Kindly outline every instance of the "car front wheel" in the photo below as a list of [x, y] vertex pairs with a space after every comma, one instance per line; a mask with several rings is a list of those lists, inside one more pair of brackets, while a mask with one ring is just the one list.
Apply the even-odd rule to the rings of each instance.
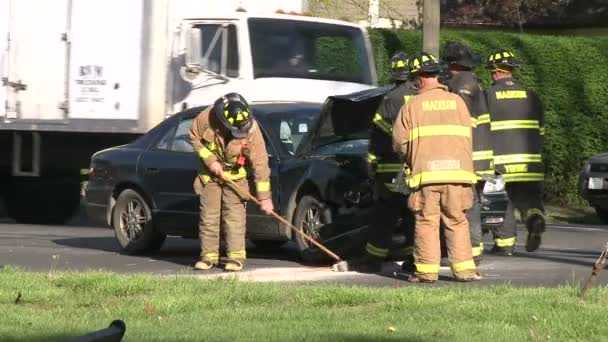
[[119, 196], [113, 211], [112, 223], [115, 233], [116, 239], [124, 251], [129, 254], [138, 254], [155, 251], [161, 248], [167, 235], [156, 232], [152, 220], [152, 214], [149, 206], [143, 198], [135, 191], [128, 189], [122, 192]]
[[[302, 197], [298, 203], [293, 220], [295, 226], [302, 229], [304, 233], [321, 243], [323, 241], [321, 231], [324, 226], [332, 222], [331, 210], [323, 203], [314, 196], [307, 195]], [[295, 235], [294, 239], [302, 256], [309, 261], [315, 261], [318, 257], [318, 252], [313, 244], [307, 240], [300, 234], [294, 232]]]

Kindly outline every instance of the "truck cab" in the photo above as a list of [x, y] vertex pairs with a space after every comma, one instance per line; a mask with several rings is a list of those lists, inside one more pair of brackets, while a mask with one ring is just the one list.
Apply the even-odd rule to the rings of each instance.
[[[286, 101], [314, 102], [321, 103], [330, 95], [345, 94], [370, 88], [376, 85], [377, 81], [370, 44], [365, 30], [361, 27], [344, 22], [283, 13], [261, 13], [239, 6], [230, 11], [230, 5], [226, 5], [214, 16], [213, 11], [205, 10], [205, 19], [182, 19], [174, 41], [182, 43], [175, 44], [171, 55], [172, 65], [171, 72], [175, 74], [174, 89], [170, 94], [174, 112], [191, 106], [210, 103], [223, 94], [233, 91], [241, 93], [251, 102]], [[189, 8], [191, 16], [195, 9]]]

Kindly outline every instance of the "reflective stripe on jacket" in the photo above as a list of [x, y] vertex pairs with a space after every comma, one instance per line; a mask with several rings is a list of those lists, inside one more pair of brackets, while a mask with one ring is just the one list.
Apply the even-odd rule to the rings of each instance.
[[403, 155], [412, 172], [406, 181], [408, 186], [413, 189], [429, 184], [471, 184], [476, 182], [476, 178], [473, 172], [471, 131], [472, 127], [471, 117], [464, 101], [458, 96], [447, 91], [447, 87], [440, 85], [420, 90], [419, 95], [414, 96], [401, 110], [393, 127], [393, 143], [395, 151]]

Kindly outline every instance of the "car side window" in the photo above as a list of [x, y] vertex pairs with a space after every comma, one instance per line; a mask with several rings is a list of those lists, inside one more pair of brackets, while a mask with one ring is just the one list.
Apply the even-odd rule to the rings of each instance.
[[155, 148], [158, 150], [169, 150], [171, 145], [172, 140], [174, 136], [175, 130], [175, 126], [172, 126], [157, 143]]
[[194, 118], [189, 118], [180, 122], [175, 131], [175, 135], [170, 148], [171, 151], [182, 152], [195, 152], [190, 142], [190, 129]]

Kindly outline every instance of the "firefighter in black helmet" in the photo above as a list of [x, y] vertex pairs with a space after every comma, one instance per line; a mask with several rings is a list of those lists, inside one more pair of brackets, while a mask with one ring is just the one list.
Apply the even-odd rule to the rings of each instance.
[[482, 232], [480, 212], [480, 200], [484, 184], [481, 175], [494, 175], [492, 163], [493, 153], [490, 132], [490, 120], [485, 95], [481, 88], [479, 80], [472, 70], [479, 62], [478, 57], [473, 54], [469, 47], [459, 42], [450, 41], [444, 47], [442, 55], [447, 65], [449, 77], [446, 83], [450, 91], [459, 95], [464, 101], [470, 111], [473, 128], [473, 154], [474, 168], [478, 180], [474, 190], [475, 199], [473, 206], [467, 213], [470, 226], [471, 240], [475, 262], [480, 263], [483, 251]]
[[388, 255], [390, 245], [395, 227], [399, 225], [405, 233], [406, 239], [406, 245], [404, 253], [406, 257], [405, 265], [413, 265], [414, 217], [405, 204], [407, 199], [398, 190], [395, 181], [402, 165], [401, 160], [392, 148], [392, 128], [394, 120], [401, 108], [408, 100], [412, 96], [418, 91], [408, 79], [408, 63], [407, 56], [403, 53], [397, 53], [391, 59], [391, 76], [395, 84], [394, 88], [384, 97], [373, 119], [370, 137], [368, 160], [370, 167], [371, 176], [374, 180], [374, 204], [368, 238], [364, 256], [349, 262], [349, 269], [361, 272], [370, 273], [380, 272], [382, 262]]
[[512, 255], [514, 249], [516, 233], [514, 209], [518, 209], [528, 231], [526, 250], [530, 252], [537, 250], [541, 243], [541, 236], [545, 229], [543, 195], [544, 167], [541, 154], [545, 127], [542, 103], [536, 94], [520, 85], [513, 79], [512, 71], [523, 64], [512, 53], [502, 48], [491, 53], [487, 59], [487, 66], [491, 71], [494, 84], [487, 91], [487, 100], [491, 121], [491, 128], [494, 144], [494, 165], [497, 172], [502, 174], [509, 199], [505, 222], [495, 230], [495, 243], [493, 251], [502, 255]]

